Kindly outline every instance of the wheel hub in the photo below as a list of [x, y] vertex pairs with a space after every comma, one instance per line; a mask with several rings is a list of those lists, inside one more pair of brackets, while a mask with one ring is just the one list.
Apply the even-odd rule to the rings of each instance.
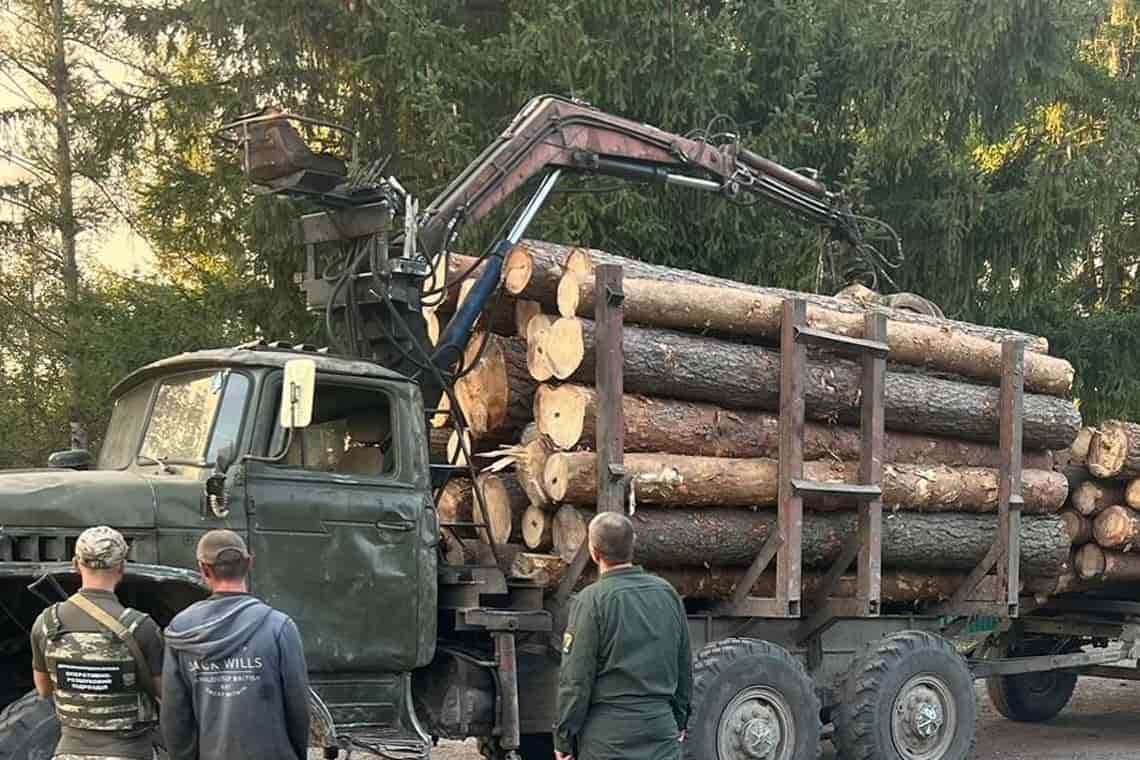
[[758, 686], [744, 689], [731, 701], [722, 714], [717, 735], [718, 760], [791, 760], [790, 752], [794, 744], [794, 726], [789, 705], [779, 694], [768, 688]]
[[956, 717], [954, 713], [954, 705], [949, 688], [942, 680], [932, 675], [919, 675], [909, 680], [899, 692], [892, 710], [892, 739], [900, 755], [907, 760], [937, 760], [945, 754], [956, 732]]

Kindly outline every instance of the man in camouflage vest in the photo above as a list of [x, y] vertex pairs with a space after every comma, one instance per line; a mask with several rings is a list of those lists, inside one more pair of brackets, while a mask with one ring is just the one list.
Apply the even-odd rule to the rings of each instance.
[[156, 699], [163, 658], [163, 640], [157, 624], [145, 614], [122, 606], [113, 592], [124, 576], [128, 546], [121, 533], [101, 525], [82, 532], [76, 544], [73, 563], [82, 579], [82, 589], [68, 600], [49, 607], [35, 620], [31, 635], [35, 687], [41, 697], [54, 696], [62, 734], [54, 756], [55, 760], [83, 760], [92, 759], [153, 760], [158, 716]]

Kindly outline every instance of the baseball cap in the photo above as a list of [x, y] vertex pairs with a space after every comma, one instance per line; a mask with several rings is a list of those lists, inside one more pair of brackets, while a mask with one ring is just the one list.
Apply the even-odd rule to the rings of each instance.
[[77, 539], [75, 547], [75, 559], [84, 566], [93, 569], [106, 569], [114, 567], [126, 559], [129, 551], [128, 544], [120, 532], [108, 526], [96, 526], [84, 530]]
[[234, 531], [222, 529], [206, 532], [198, 542], [196, 554], [198, 561], [211, 565], [228, 560], [243, 559], [249, 559], [250, 555], [244, 539]]

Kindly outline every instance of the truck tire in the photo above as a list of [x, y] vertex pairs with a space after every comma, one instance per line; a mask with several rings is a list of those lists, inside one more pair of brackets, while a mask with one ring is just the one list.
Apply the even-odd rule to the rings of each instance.
[[[1052, 671], [1004, 676], [993, 676], [986, 679], [987, 693], [993, 706], [1007, 719], [1020, 722], [1042, 722], [1055, 717], [1069, 702], [1077, 684], [1078, 674], [1070, 672]], [[1054, 650], [1054, 640], [1044, 639], [1029, 642], [1007, 656], [1023, 656], [1046, 655]], [[1079, 646], [1066, 646], [1061, 651], [1065, 654], [1079, 651]]]
[[841, 687], [841, 700], [834, 710], [835, 740], [840, 756], [846, 760], [967, 760], [972, 757], [976, 736], [976, 707], [972, 676], [965, 661], [946, 638], [922, 631], [903, 631], [871, 643], [854, 661]]
[[39, 698], [35, 692], [30, 692], [9, 705], [0, 715], [0, 760], [50, 760], [60, 737], [60, 728], [52, 700]]
[[800, 662], [784, 649], [768, 642], [742, 638], [729, 638], [705, 646], [696, 655], [693, 667], [692, 709], [683, 746], [685, 760], [815, 760], [821, 753], [820, 703], [811, 680]]

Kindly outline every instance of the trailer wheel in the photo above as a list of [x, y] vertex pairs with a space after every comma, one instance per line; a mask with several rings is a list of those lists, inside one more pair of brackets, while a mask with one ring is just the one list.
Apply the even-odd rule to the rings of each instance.
[[841, 699], [834, 712], [836, 729], [835, 740], [842, 756], [848, 760], [966, 760], [972, 756], [976, 737], [976, 707], [972, 676], [964, 660], [949, 641], [940, 636], [920, 631], [905, 631], [888, 636], [873, 643], [854, 661], [841, 689]]
[[[1077, 684], [1078, 674], [1070, 672], [1053, 671], [1003, 676], [993, 676], [986, 679], [987, 692], [991, 702], [1001, 715], [1011, 720], [1022, 722], [1042, 722], [1055, 717], [1069, 702]], [[1010, 656], [1046, 655], [1053, 651], [1053, 640], [1034, 641], [1014, 652]], [[1062, 654], [1079, 651], [1079, 646], [1067, 646], [1062, 649]]]
[[779, 646], [761, 640], [730, 638], [706, 646], [696, 654], [693, 669], [692, 709], [683, 747], [685, 760], [814, 760], [819, 757], [821, 748], [820, 704], [812, 682], [799, 661]]
[[0, 760], [50, 760], [60, 737], [60, 728], [52, 700], [39, 698], [35, 692], [30, 692], [9, 705], [0, 715]]

